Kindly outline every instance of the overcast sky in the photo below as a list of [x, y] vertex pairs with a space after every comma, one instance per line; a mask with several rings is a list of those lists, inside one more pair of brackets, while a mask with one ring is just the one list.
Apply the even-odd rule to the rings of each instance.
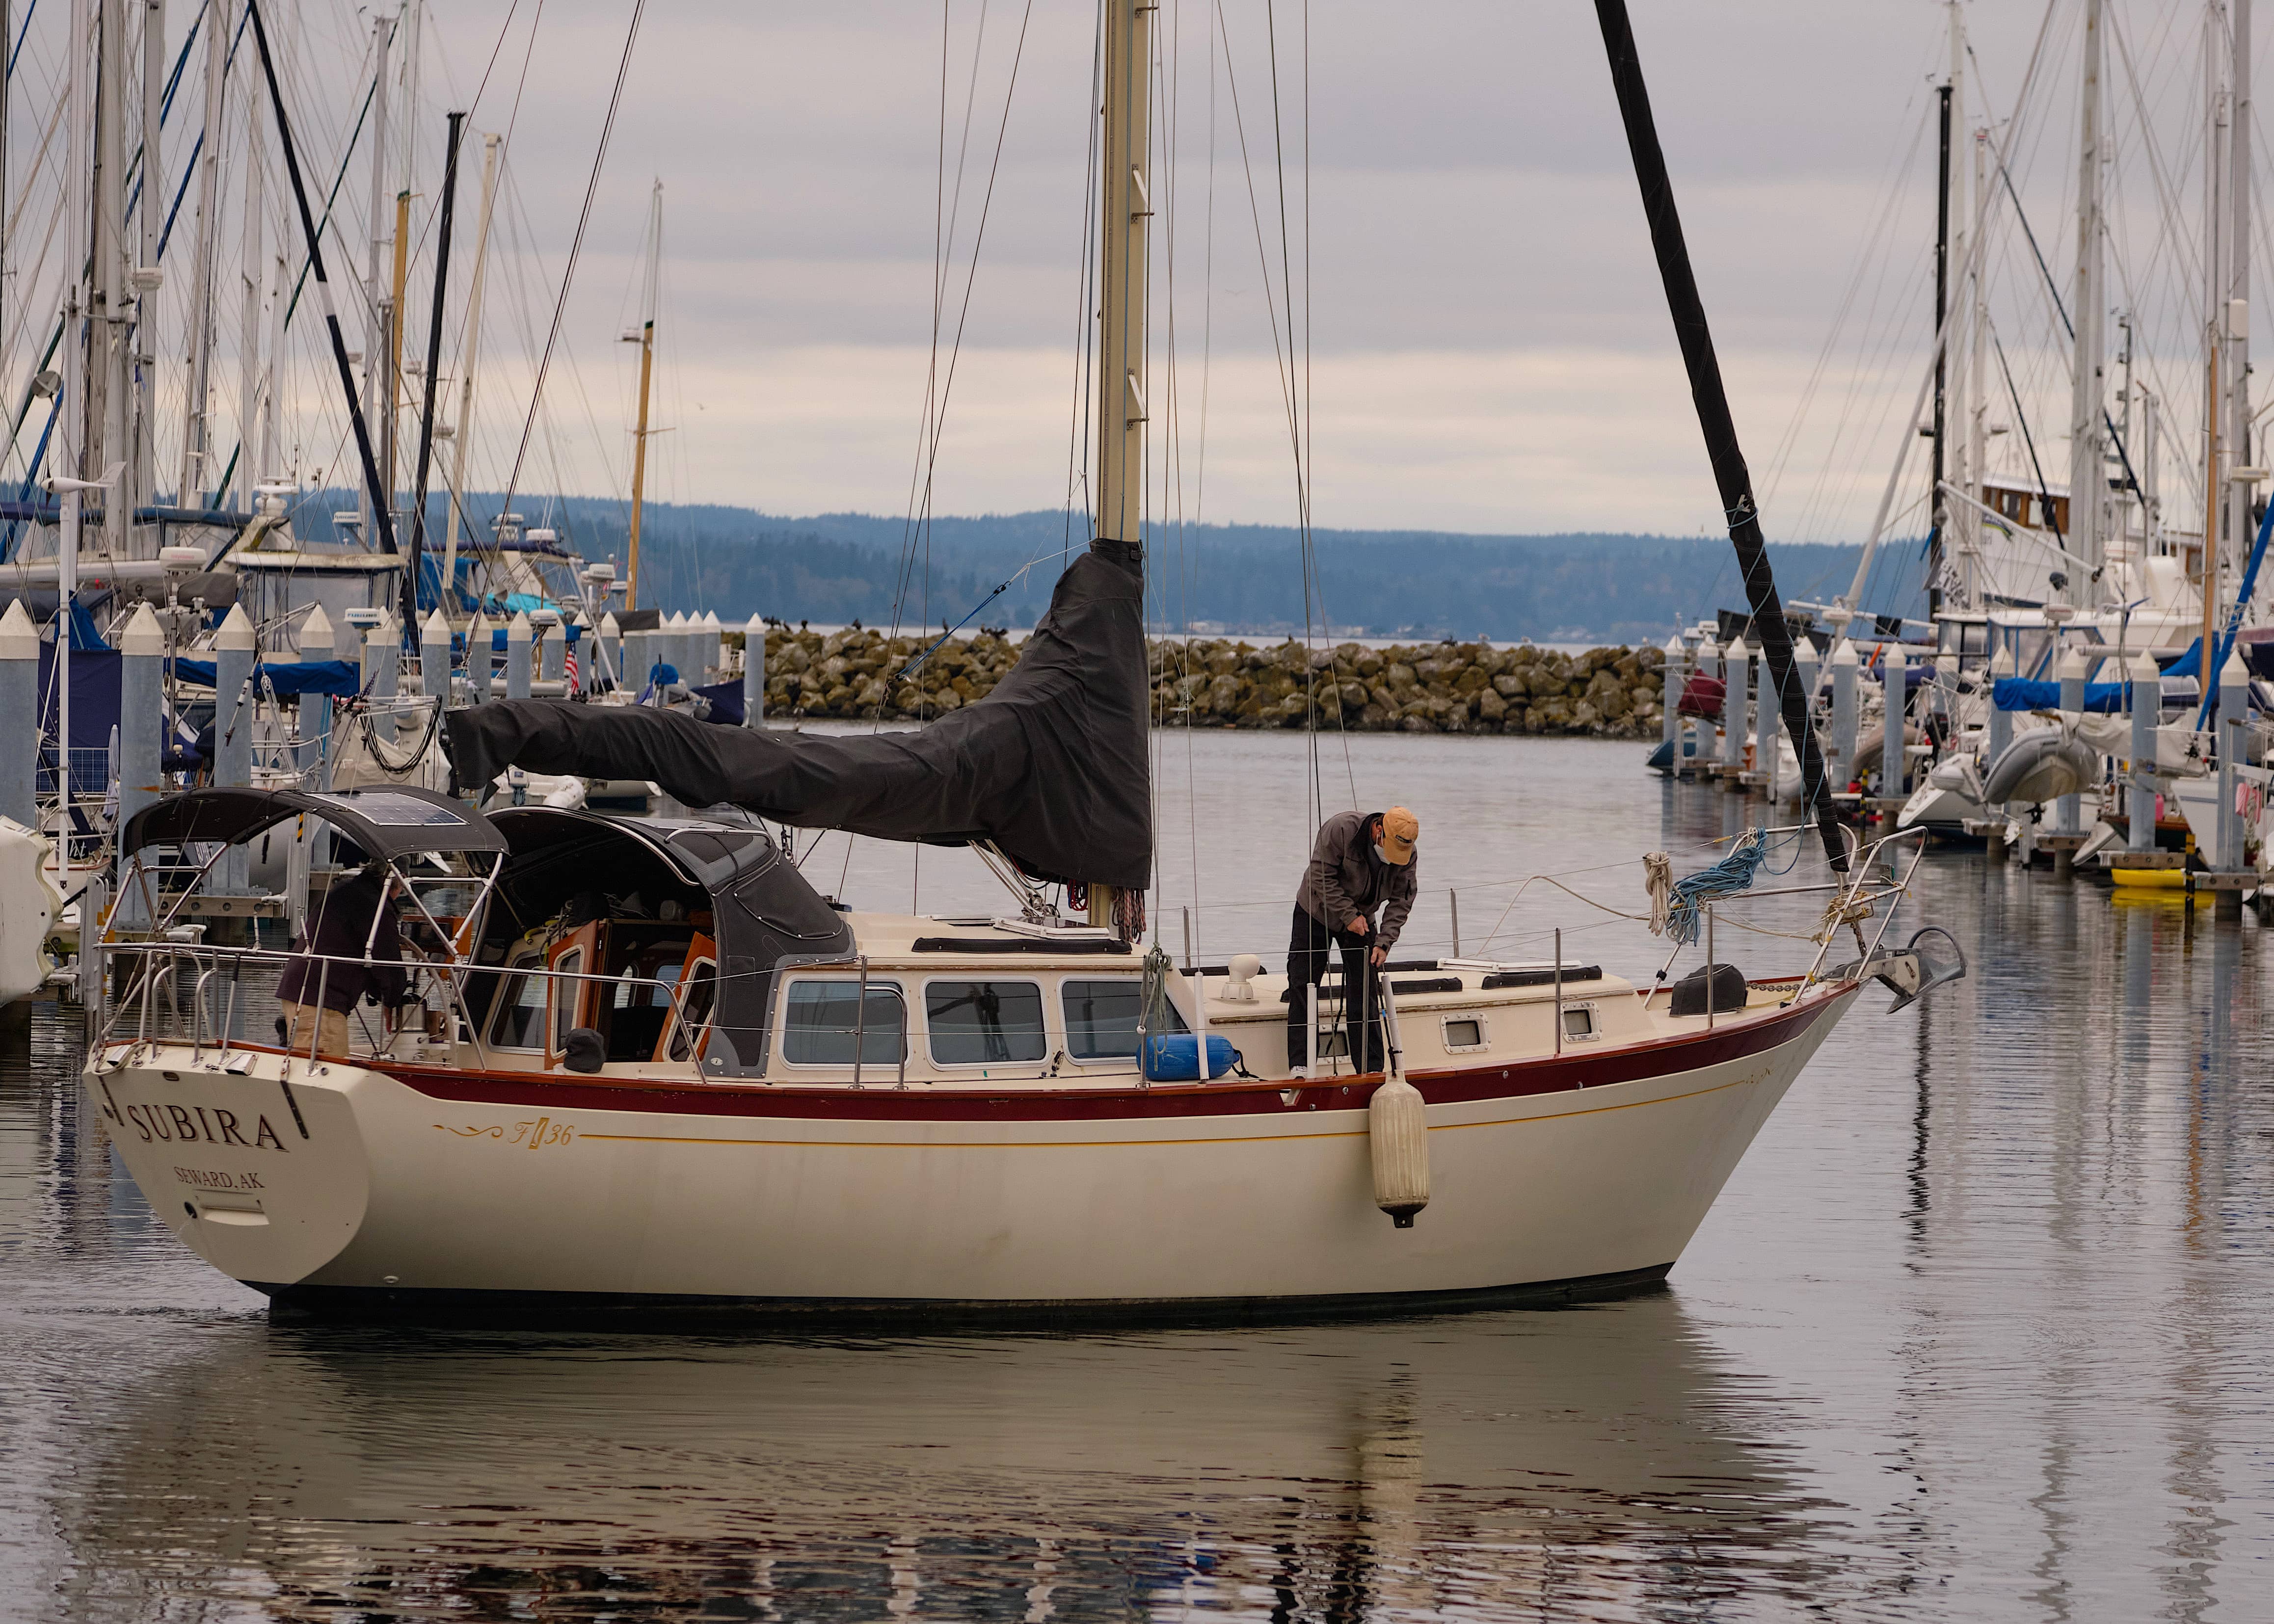
[[[1224, 0], [1224, 35], [1211, 41], [1208, 7], [1169, 0], [1158, 15], [1178, 70], [1156, 163], [1155, 470], [1169, 465], [1167, 297], [1174, 229], [1176, 423], [1185, 512], [1213, 520], [1284, 523], [1295, 516], [1294, 476], [1268, 308], [1279, 291], [1279, 187], [1267, 21], [1278, 31], [1277, 84], [1299, 347], [1306, 344], [1317, 523], [1500, 531], [1599, 529], [1700, 533], [1717, 507], [1656, 278], [1592, 8], [1578, 2], [1393, 7], [1317, 0], [1308, 8], [1309, 166], [1302, 163], [1305, 8]], [[941, 7], [906, 4], [681, 4], [650, 6], [634, 55], [568, 320], [570, 357], [549, 393], [568, 483], [597, 494], [623, 487], [636, 351], [613, 341], [633, 317], [647, 187], [666, 189], [656, 495], [790, 513], [907, 507], [931, 356], [943, 49]], [[1742, 434], [1758, 471], [1773, 462], [1869, 232], [1888, 232], [1874, 274], [1886, 326], [1915, 316], [1916, 343], [1883, 356], [1875, 395], [1909, 403], [1931, 319], [1920, 274], [1931, 228], [1931, 82], [1947, 59], [1944, 6], [1928, 0], [1701, 4], [1637, 0], [1635, 26]], [[991, 0], [984, 10], [948, 301], [953, 328], [982, 204], [989, 213], [937, 465], [936, 509], [958, 514], [1055, 507], [1065, 499], [1076, 351], [1094, 8], [1071, 0]], [[503, 128], [528, 62], [509, 158], [539, 252], [556, 269], [574, 227], [630, 9], [625, 0], [547, 0], [531, 44], [532, 1], [459, 0], [428, 21], [427, 51], [465, 102], [504, 32], [475, 126]], [[2043, 11], [2019, 0], [1968, 10], [1995, 102], [2010, 103]], [[1810, 538], [1853, 538], [1893, 448], [1884, 437], [1811, 508]], [[951, 194], [982, 7], [951, 0], [945, 49]], [[1787, 489], [1826, 455], [1833, 427], [1804, 424]], [[1021, 23], [1024, 45], [990, 204], [984, 196]], [[2074, 139], [2065, 112], [2048, 138], [2054, 157]], [[1252, 180], [1269, 266], [1260, 267]]]

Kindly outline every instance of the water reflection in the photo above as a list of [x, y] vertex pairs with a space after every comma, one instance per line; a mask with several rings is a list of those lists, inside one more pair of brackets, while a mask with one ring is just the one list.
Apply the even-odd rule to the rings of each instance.
[[1120, 1617], [1176, 1606], [1324, 1620], [1470, 1611], [1493, 1616], [1683, 1615], [1731, 1590], [1803, 1598], [1822, 1576], [1806, 1545], [1819, 1508], [1795, 1483], [1772, 1439], [1794, 1419], [1758, 1383], [1736, 1375], [1670, 1296], [1593, 1312], [1429, 1320], [1259, 1334], [847, 1342], [320, 1335], [245, 1322], [207, 1327], [186, 1351], [81, 1397], [75, 1432], [91, 1441], [45, 1507], [75, 1558], [57, 1590], [75, 1617], [94, 1617], [123, 1573], [151, 1589], [242, 1599], [290, 1615], [328, 1608], [581, 1617], [607, 1599], [651, 1615], [734, 1597], [758, 1617]]

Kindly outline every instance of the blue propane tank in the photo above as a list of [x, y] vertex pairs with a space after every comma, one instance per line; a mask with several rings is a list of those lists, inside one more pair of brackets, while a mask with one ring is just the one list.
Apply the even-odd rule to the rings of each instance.
[[[1143, 1075], [1149, 1081], [1199, 1081], [1198, 1049], [1196, 1034], [1186, 1033], [1148, 1034], [1142, 1039]], [[1209, 1079], [1213, 1079], [1229, 1072], [1237, 1056], [1230, 1040], [1212, 1034], [1209, 1038]]]

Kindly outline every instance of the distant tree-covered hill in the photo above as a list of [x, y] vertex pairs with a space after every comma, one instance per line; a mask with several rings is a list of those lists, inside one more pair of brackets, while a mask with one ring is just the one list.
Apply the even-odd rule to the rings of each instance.
[[[794, 621], [934, 626], [956, 622], [983, 603], [974, 623], [1024, 628], [1045, 607], [1065, 551], [1085, 545], [1084, 519], [1053, 512], [937, 519], [915, 530], [898, 518], [850, 513], [787, 518], [727, 506], [649, 504], [643, 524], [643, 602], [667, 609], [712, 610], [729, 620], [760, 613]], [[1313, 623], [1372, 634], [1628, 642], [1662, 639], [1677, 623], [1745, 603], [1727, 541], [1614, 533], [1472, 537], [1436, 531], [1321, 530], [1313, 533]], [[1207, 525], [1156, 531], [1150, 550], [1151, 619], [1156, 627], [1270, 634], [1304, 628], [1306, 575], [1299, 532], [1281, 526]], [[627, 509], [617, 501], [580, 498], [549, 504], [525, 498], [516, 503], [536, 523], [553, 523], [587, 559], [627, 556]], [[1854, 546], [1788, 544], [1769, 550], [1785, 598], [1826, 599], [1848, 588], [1860, 552]], [[1864, 606], [1886, 613], [1924, 613], [1916, 545], [1900, 542], [1883, 547]], [[475, 496], [469, 506], [493, 513], [496, 499]]]

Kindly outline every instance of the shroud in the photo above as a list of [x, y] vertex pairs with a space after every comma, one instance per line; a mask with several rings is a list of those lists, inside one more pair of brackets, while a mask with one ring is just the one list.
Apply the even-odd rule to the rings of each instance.
[[450, 712], [446, 723], [454, 793], [481, 795], [506, 768], [594, 778], [646, 779], [690, 808], [732, 804], [794, 827], [840, 829], [880, 838], [951, 844], [990, 840], [1029, 874], [1050, 881], [1097, 882], [1141, 891], [1149, 884], [1152, 851], [1147, 723], [1149, 688], [1143, 636], [1141, 551], [1139, 545], [1100, 538], [1063, 574], [1015, 668], [984, 696], [918, 729], [847, 736], [723, 727], [661, 710], [549, 700], [504, 700]]

